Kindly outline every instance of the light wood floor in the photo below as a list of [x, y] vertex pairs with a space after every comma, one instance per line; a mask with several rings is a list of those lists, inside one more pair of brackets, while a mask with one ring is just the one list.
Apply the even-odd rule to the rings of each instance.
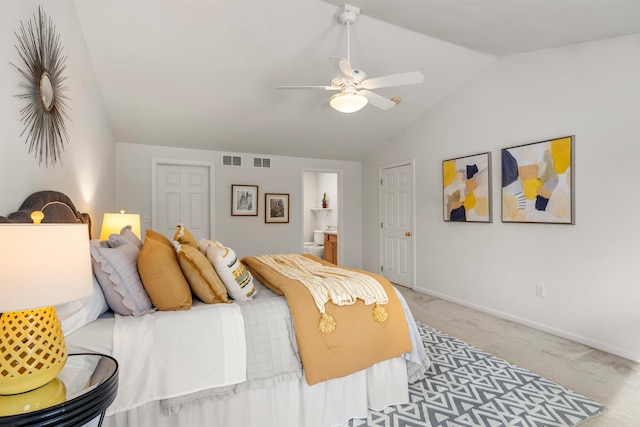
[[606, 413], [584, 424], [587, 427], [640, 427], [640, 364], [611, 354], [475, 310], [402, 287], [398, 286], [417, 320], [445, 333], [453, 336], [557, 383], [567, 388], [604, 404], [609, 409]]

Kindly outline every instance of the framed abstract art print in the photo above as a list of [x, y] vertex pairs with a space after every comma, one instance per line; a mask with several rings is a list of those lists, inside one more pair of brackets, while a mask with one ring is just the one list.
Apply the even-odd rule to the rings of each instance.
[[490, 152], [456, 158], [443, 161], [442, 169], [443, 177], [443, 218], [445, 222], [481, 222], [488, 223], [492, 222], [491, 195], [491, 159]]
[[574, 135], [502, 149], [502, 222], [532, 223], [575, 224], [574, 199]]

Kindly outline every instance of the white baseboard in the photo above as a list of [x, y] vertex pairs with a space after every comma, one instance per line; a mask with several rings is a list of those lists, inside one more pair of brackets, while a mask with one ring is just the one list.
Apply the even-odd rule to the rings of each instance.
[[415, 291], [422, 292], [426, 294], [464, 306], [489, 314], [554, 335], [563, 338], [603, 351], [640, 363], [640, 354], [626, 350], [579, 335], [543, 324], [521, 317], [479, 305], [454, 297], [427, 289], [418, 287], [414, 287]]

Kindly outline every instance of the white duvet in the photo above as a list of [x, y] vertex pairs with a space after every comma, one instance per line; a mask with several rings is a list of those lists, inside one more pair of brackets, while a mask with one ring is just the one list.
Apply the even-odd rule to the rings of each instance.
[[[194, 306], [188, 311], [157, 312], [140, 317], [122, 316], [116, 314], [113, 335], [113, 356], [119, 363], [119, 386], [116, 401], [108, 408], [106, 416], [133, 409], [152, 401], [170, 398], [207, 389], [232, 385], [246, 381], [246, 346], [243, 316], [237, 304], [219, 304], [209, 305], [194, 301]], [[198, 352], [194, 352], [192, 348], [198, 348]], [[193, 342], [200, 343], [194, 347]]]

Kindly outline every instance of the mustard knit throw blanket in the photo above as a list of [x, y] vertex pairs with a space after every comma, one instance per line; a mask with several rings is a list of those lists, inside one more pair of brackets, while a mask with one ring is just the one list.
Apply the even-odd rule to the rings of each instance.
[[374, 319], [379, 322], [384, 322], [389, 314], [379, 305], [388, 303], [388, 296], [380, 283], [371, 277], [364, 274], [337, 267], [329, 266], [314, 261], [298, 254], [290, 254], [288, 255], [264, 255], [255, 257], [273, 269], [280, 274], [291, 279], [300, 281], [310, 292], [321, 315], [319, 330], [324, 334], [330, 334], [335, 330], [336, 324], [335, 319], [325, 311], [325, 304], [330, 300], [335, 304], [341, 306], [354, 304], [357, 299], [361, 299], [367, 305], [375, 304], [372, 313]]

